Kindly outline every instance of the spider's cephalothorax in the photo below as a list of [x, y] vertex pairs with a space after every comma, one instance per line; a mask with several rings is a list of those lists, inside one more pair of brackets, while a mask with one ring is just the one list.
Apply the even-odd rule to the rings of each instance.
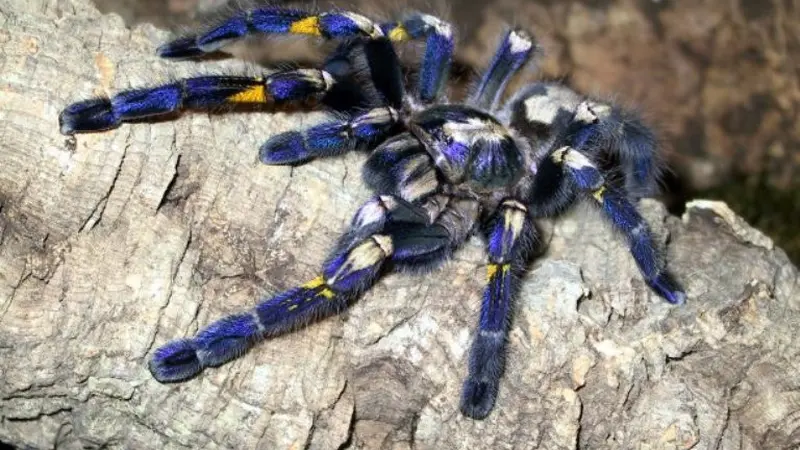
[[[206, 109], [245, 103], [279, 104], [314, 100], [329, 112], [329, 119], [308, 129], [283, 133], [269, 139], [260, 149], [259, 158], [265, 164], [293, 164], [358, 149], [369, 151], [363, 177], [377, 195], [359, 208], [348, 231], [339, 240], [315, 280], [259, 302], [252, 310], [223, 318], [189, 338], [172, 341], [155, 351], [149, 366], [154, 377], [163, 382], [181, 381], [237, 357], [258, 341], [341, 311], [388, 270], [430, 271], [445, 260], [475, 231], [485, 236], [488, 256], [487, 276], [478, 329], [470, 350], [468, 376], [461, 395], [461, 411], [469, 417], [484, 418], [492, 411], [502, 373], [512, 300], [536, 235], [535, 218], [558, 215], [581, 197], [597, 205], [625, 239], [646, 283], [669, 303], [682, 304], [686, 296], [671, 275], [647, 225], [635, 207], [635, 200], [652, 192], [660, 172], [655, 142], [652, 132], [634, 115], [614, 105], [586, 98], [557, 83], [536, 83], [522, 89], [503, 105], [500, 100], [511, 77], [536, 54], [537, 47], [531, 36], [518, 30], [507, 31], [489, 66], [462, 103], [447, 103], [442, 94], [455, 46], [450, 25], [434, 17], [416, 13], [394, 22], [380, 24], [350, 12], [311, 13], [295, 9], [263, 8], [244, 12], [203, 33], [171, 42], [158, 49], [161, 57], [198, 57], [249, 34], [302, 34], [342, 41], [320, 69], [279, 70], [263, 77], [201, 76], [157, 87], [122, 92], [111, 98], [92, 99], [68, 106], [59, 117], [62, 132], [68, 134], [113, 128], [127, 121], [171, 113], [185, 108]], [[414, 88], [406, 88], [393, 42], [420, 39], [426, 43]]]

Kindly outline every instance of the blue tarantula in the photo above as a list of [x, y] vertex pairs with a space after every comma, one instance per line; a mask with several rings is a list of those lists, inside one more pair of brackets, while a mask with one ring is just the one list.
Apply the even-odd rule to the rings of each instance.
[[[450, 103], [442, 98], [454, 51], [454, 38], [451, 25], [429, 14], [413, 13], [396, 22], [377, 23], [359, 14], [343, 11], [314, 13], [293, 9], [269, 7], [242, 12], [201, 34], [180, 38], [157, 49], [160, 57], [193, 59], [252, 34], [302, 34], [339, 42], [320, 69], [279, 70], [263, 77], [201, 76], [151, 88], [124, 91], [110, 98], [96, 98], [70, 105], [59, 115], [62, 134], [107, 130], [129, 121], [174, 113], [183, 109], [212, 109], [240, 104], [282, 104], [302, 102], [322, 106], [331, 113], [327, 121], [304, 130], [285, 132], [269, 139], [260, 149], [259, 158], [264, 164], [294, 164], [359, 149], [369, 152], [362, 177], [377, 194], [357, 211], [348, 231], [342, 235], [315, 280], [259, 302], [252, 310], [220, 319], [191, 337], [170, 342], [155, 351], [148, 367], [158, 382], [180, 382], [239, 356], [261, 339], [272, 337], [343, 310], [389, 270], [426, 272], [445, 261], [475, 231], [485, 236], [488, 255], [487, 282], [482, 301], [478, 329], [470, 348], [468, 373], [459, 402], [462, 413], [474, 419], [484, 419], [493, 409], [503, 368], [513, 299], [537, 234], [534, 218], [556, 216], [583, 197], [598, 205], [615, 229], [624, 236], [644, 279], [657, 294], [673, 304], [682, 304], [687, 296], [665, 267], [664, 257], [634, 203], [656, 186], [660, 168], [654, 135], [637, 116], [614, 105], [583, 96], [557, 83], [533, 83], [501, 102], [508, 81], [539, 52], [533, 37], [521, 30], [507, 30], [491, 62], [463, 103]], [[424, 40], [425, 46], [414, 87], [404, 86], [403, 68], [394, 50], [394, 41]]]

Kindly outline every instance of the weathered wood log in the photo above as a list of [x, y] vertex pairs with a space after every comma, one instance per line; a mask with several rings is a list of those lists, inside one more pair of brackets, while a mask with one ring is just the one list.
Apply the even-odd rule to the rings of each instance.
[[169, 36], [149, 25], [127, 30], [118, 16], [101, 16], [87, 0], [36, 0], [0, 4], [0, 354], [0, 441], [33, 448], [496, 448], [789, 448], [800, 445], [799, 345], [793, 334], [800, 326], [797, 270], [771, 241], [718, 203], [694, 202], [682, 220], [668, 215], [655, 200], [641, 203], [647, 218], [668, 249], [669, 265], [688, 290], [688, 305], [669, 307], [647, 289], [624, 245], [591, 209], [578, 207], [566, 217], [542, 225], [549, 249], [534, 261], [524, 283], [511, 335], [509, 363], [495, 412], [481, 423], [458, 414], [458, 396], [465, 369], [465, 355], [476, 320], [485, 262], [479, 240], [470, 241], [445, 268], [425, 278], [391, 274], [345, 314], [259, 345], [243, 358], [180, 385], [160, 385], [145, 368], [150, 351], [168, 340], [188, 335], [222, 315], [247, 308], [256, 298], [309, 280], [361, 201], [370, 196], [358, 177], [362, 154], [314, 162], [296, 169], [257, 164], [257, 148], [268, 136], [314, 121], [314, 115], [279, 113], [185, 114], [175, 120], [125, 125], [117, 130], [68, 138], [58, 133], [57, 113], [72, 101], [208, 71], [245, 69], [237, 61], [169, 63], [154, 57], [154, 48]]

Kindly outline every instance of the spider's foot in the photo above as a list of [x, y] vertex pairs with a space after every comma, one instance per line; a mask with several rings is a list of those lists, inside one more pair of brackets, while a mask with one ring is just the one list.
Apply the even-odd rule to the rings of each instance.
[[156, 51], [157, 55], [163, 58], [176, 59], [194, 58], [205, 54], [206, 52], [197, 46], [197, 39], [194, 35], [188, 37], [180, 38], [162, 45], [158, 47]]
[[498, 388], [498, 383], [469, 379], [465, 381], [462, 392], [460, 407], [462, 414], [473, 419], [481, 420], [487, 417], [493, 409], [496, 400]]
[[196, 345], [191, 339], [182, 339], [173, 341], [163, 346], [156, 350], [149, 364], [149, 369], [155, 379], [162, 383], [179, 382], [190, 378], [200, 373], [203, 369], [203, 365], [198, 357]]
[[258, 317], [251, 313], [242, 313], [225, 317], [211, 324], [200, 332], [192, 339], [175, 340], [157, 349], [150, 362], [150, 371], [157, 380], [163, 382], [173, 382], [185, 380], [192, 377], [202, 371], [204, 367], [215, 367], [223, 364], [243, 354], [261, 335], [262, 326], [258, 321]]
[[120, 124], [119, 118], [114, 114], [112, 104], [110, 100], [106, 98], [96, 98], [71, 104], [60, 113], [59, 118], [60, 133], [69, 135], [81, 132], [87, 132], [100, 131], [115, 128]]
[[687, 297], [685, 292], [681, 289], [679, 285], [668, 272], [662, 272], [653, 280], [648, 283], [651, 287], [654, 290], [669, 303], [675, 305], [683, 305], [686, 301]]
[[260, 147], [259, 152], [259, 159], [262, 163], [270, 165], [285, 165], [301, 163], [311, 159], [311, 153], [305, 144], [303, 136], [301, 132], [285, 132], [271, 138]]

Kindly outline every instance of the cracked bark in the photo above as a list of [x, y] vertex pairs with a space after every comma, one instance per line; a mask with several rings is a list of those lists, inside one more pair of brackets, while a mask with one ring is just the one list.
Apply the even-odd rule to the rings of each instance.
[[475, 325], [484, 268], [481, 242], [471, 240], [446, 268], [426, 278], [390, 275], [344, 315], [257, 346], [246, 357], [180, 385], [160, 386], [145, 370], [150, 347], [193, 332], [218, 317], [248, 307], [259, 294], [278, 291], [308, 280], [367, 192], [356, 177], [344, 175], [360, 166], [360, 155], [316, 162], [293, 170], [256, 164], [256, 149], [268, 136], [314, 121], [314, 114], [187, 114], [174, 121], [126, 125], [115, 131], [66, 138], [58, 133], [57, 114], [70, 101], [210, 70], [237, 70], [244, 66], [233, 61], [169, 64], [152, 56], [154, 47], [168, 37], [149, 25], [127, 30], [117, 16], [101, 16], [87, 1], [43, 0], [1, 6], [0, 179], [0, 440], [34, 448], [396, 448], [790, 448], [800, 444], [795, 416], [800, 402], [799, 346], [792, 334], [798, 327], [797, 272], [780, 249], [717, 203], [695, 202], [684, 219], [668, 216], [659, 202], [642, 202], [647, 219], [668, 246], [670, 266], [688, 289], [690, 304], [677, 309], [660, 302], [644, 285], [623, 245], [591, 210], [582, 208], [544, 228], [550, 243], [547, 253], [535, 261], [522, 289], [510, 342], [509, 364], [495, 412], [484, 422], [467, 421], [456, 412], [471, 330]]

